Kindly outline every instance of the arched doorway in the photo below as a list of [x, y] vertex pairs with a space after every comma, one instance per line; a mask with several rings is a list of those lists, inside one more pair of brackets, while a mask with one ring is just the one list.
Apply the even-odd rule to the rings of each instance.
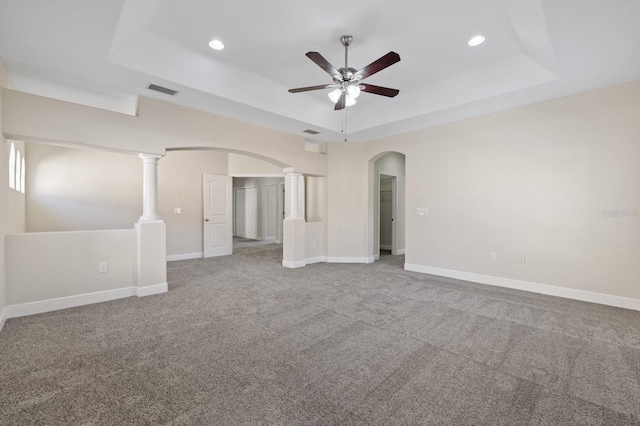
[[401, 255], [405, 254], [405, 155], [398, 152], [384, 152], [370, 159], [369, 176], [369, 237], [368, 246], [369, 256], [376, 260], [380, 259], [380, 254]]
[[[159, 162], [160, 178], [160, 201], [165, 207], [168, 240], [171, 246], [174, 239], [185, 239], [184, 230], [193, 228], [194, 239], [199, 237], [195, 234], [200, 233], [198, 244], [204, 248], [194, 252], [192, 256], [175, 256], [176, 260], [185, 258], [208, 257], [234, 253], [239, 249], [245, 249], [264, 243], [282, 243], [282, 195], [276, 191], [284, 185], [283, 162], [250, 153], [212, 148], [193, 147], [189, 149], [169, 149], [166, 156]], [[163, 186], [171, 184], [171, 180], [177, 175], [185, 173], [191, 175], [190, 184], [184, 186], [183, 193], [194, 192], [191, 202], [192, 209], [174, 207], [173, 200], [167, 200], [162, 197]], [[229, 193], [229, 201], [211, 203], [205, 200], [214, 196], [202, 186], [203, 176], [206, 183], [218, 179], [221, 183], [216, 186], [224, 193]], [[181, 171], [173, 167], [168, 170], [163, 170], [163, 162], [167, 165], [177, 157], [189, 157], [192, 162], [202, 160], [198, 167], [189, 167], [188, 163], [183, 161]], [[222, 221], [220, 212], [209, 220], [207, 209], [209, 205], [218, 207], [229, 204], [229, 210]], [[220, 228], [224, 226], [225, 232], [213, 233], [209, 228], [213, 226]], [[225, 249], [218, 252], [213, 249], [217, 244]], [[228, 244], [225, 236], [227, 227], [229, 231]], [[279, 245], [280, 259], [282, 256], [282, 245]], [[212, 238], [213, 234], [218, 236], [217, 241]], [[228, 180], [228, 189], [224, 183]], [[213, 191], [223, 197], [219, 191]], [[196, 201], [195, 194], [200, 198]]]

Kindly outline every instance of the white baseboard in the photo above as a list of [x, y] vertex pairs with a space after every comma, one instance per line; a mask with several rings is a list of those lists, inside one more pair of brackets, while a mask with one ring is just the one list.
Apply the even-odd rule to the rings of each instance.
[[299, 261], [295, 261], [295, 262], [283, 260], [282, 262], [282, 266], [289, 268], [297, 268], [304, 267], [306, 263], [306, 261], [305, 260]]
[[263, 241], [268, 242], [274, 242], [276, 241], [276, 237], [266, 237], [268, 238], [264, 238]]
[[452, 270], [424, 266], [404, 263], [405, 270], [452, 278], [479, 283], [520, 290], [594, 303], [640, 311], [640, 300], [629, 298], [593, 292], [518, 280]]
[[198, 252], [196, 253], [190, 253], [175, 255], [171, 255], [167, 256], [167, 262], [172, 261], [185, 260], [201, 258], [203, 257], [203, 252]]
[[12, 318], [48, 312], [80, 306], [104, 302], [129, 297], [136, 296], [140, 297], [167, 292], [169, 286], [165, 283], [143, 287], [131, 287], [70, 296], [40, 301], [7, 306], [2, 313], [2, 318]]
[[374, 257], [372, 256], [370, 257], [329, 257], [327, 258], [327, 262], [332, 263], [373, 263], [374, 261]]
[[405, 249], [398, 249], [397, 251], [397, 255], [404, 255], [405, 253]]
[[152, 295], [164, 293], [168, 292], [168, 283], [163, 283], [149, 286], [140, 287], [136, 287], [136, 295], [139, 297], [149, 296]]
[[327, 257], [325, 256], [316, 256], [318, 257], [309, 258], [305, 260], [305, 264], [307, 265], [312, 264], [324, 262], [327, 262]]
[[1, 332], [3, 328], [7, 318], [6, 307], [1, 310], [0, 312], [0, 330]]
[[128, 287], [119, 289], [70, 296], [40, 301], [6, 306], [7, 318], [11, 318], [37, 314], [47, 312], [75, 307], [97, 303], [104, 302], [136, 295], [136, 287]]
[[374, 257], [374, 261], [378, 261], [380, 259], [380, 255], [379, 254], [375, 254]]
[[388, 245], [380, 244], [380, 249], [387, 250], [392, 250], [392, 246], [390, 245]]

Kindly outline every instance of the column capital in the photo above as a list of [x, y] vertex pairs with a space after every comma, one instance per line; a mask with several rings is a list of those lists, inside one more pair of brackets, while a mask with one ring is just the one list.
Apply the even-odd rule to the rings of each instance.
[[283, 170], [283, 174], [285, 174], [287, 176], [300, 176], [303, 174], [295, 171], [293, 167], [288, 167], [290, 168], [284, 168]]
[[157, 164], [158, 160], [162, 158], [163, 156], [164, 155], [155, 154], [141, 153], [137, 156], [144, 161], [142, 162], [145, 163], [153, 163]]

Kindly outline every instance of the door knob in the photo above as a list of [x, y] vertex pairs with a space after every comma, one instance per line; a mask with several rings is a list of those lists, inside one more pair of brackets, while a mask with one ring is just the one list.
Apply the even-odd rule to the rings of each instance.
[[208, 222], [210, 220], [207, 218], [204, 220]]

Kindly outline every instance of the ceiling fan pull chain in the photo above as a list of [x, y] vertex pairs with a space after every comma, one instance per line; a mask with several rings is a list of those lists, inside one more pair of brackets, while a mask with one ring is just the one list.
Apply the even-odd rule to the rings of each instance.
[[344, 142], [347, 142], [347, 112], [346, 108], [344, 109], [343, 110], [343, 116], [342, 131], [344, 135]]

